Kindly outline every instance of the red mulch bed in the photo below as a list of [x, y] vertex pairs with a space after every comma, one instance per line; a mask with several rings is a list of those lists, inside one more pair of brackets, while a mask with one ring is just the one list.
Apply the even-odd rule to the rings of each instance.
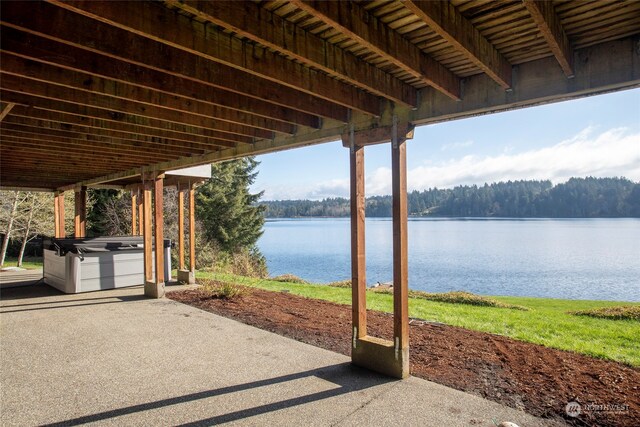
[[[439, 324], [413, 321], [410, 327], [410, 358], [412, 375], [480, 396], [527, 412], [537, 416], [565, 421], [577, 426], [640, 426], [640, 370], [622, 364], [515, 340], [506, 337]], [[351, 318], [351, 307], [297, 296], [282, 292], [275, 292], [253, 289], [243, 298], [231, 300], [213, 299], [199, 289], [168, 293], [169, 298], [285, 336], [350, 356]], [[385, 313], [369, 311], [367, 320], [369, 335], [390, 339], [392, 335], [392, 317]], [[569, 401], [578, 401], [582, 406], [582, 414], [577, 418], [566, 417], [565, 406]], [[616, 412], [608, 408], [588, 408], [589, 404], [602, 405], [623, 405], [623, 410]]]

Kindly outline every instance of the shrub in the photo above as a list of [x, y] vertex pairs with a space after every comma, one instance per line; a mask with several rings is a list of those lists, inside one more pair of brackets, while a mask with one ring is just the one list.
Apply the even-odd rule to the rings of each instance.
[[309, 282], [299, 277], [292, 274], [284, 274], [271, 278], [270, 280], [281, 282], [290, 283], [304, 284], [308, 284]]
[[352, 280], [350, 279], [344, 279], [346, 280], [332, 282], [327, 284], [328, 286], [340, 288], [351, 288], [352, 286]]
[[222, 282], [211, 279], [199, 279], [198, 282], [202, 287], [202, 288], [211, 298], [233, 300], [231, 299], [242, 298], [248, 292], [248, 288], [231, 282]]
[[527, 311], [528, 308], [521, 306], [503, 303], [494, 299], [478, 295], [464, 291], [457, 291], [442, 293], [429, 293], [421, 291], [413, 291], [409, 290], [409, 297], [423, 299], [438, 302], [462, 304], [502, 308], [506, 308]]
[[605, 307], [579, 311], [569, 311], [568, 314], [614, 320], [631, 320], [640, 321], [640, 306], [614, 306], [612, 307]]

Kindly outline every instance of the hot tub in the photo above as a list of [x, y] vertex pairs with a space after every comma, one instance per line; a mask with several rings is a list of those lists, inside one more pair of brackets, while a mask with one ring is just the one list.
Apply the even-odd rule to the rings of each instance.
[[126, 236], [122, 237], [108, 237], [73, 239], [45, 239], [43, 248], [44, 282], [66, 293], [77, 293], [140, 285], [144, 284], [144, 245], [142, 236]]

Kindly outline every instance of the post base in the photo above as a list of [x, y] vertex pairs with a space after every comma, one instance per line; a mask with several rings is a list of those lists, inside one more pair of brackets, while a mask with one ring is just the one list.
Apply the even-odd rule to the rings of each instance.
[[352, 349], [352, 363], [358, 366], [393, 377], [403, 379], [409, 377], [409, 347], [396, 349], [393, 342], [370, 336], [366, 336], [361, 338], [355, 339], [355, 345]]
[[164, 282], [160, 283], [150, 282], [145, 282], [144, 287], [144, 295], [148, 297], [155, 298], [162, 298], [165, 293], [165, 286]]
[[177, 277], [178, 282], [186, 284], [195, 284], [195, 275], [193, 271], [187, 270], [178, 270]]

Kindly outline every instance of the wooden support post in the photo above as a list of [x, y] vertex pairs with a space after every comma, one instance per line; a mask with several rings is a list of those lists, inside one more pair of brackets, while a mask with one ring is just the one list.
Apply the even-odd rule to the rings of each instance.
[[354, 147], [350, 148], [350, 173], [351, 177], [350, 184], [351, 210], [351, 256], [352, 278], [352, 312], [353, 344], [355, 345], [357, 340], [367, 335], [366, 314], [366, 276], [365, 253], [365, 196], [364, 173], [364, 147]]
[[195, 276], [195, 271], [196, 267], [195, 258], [196, 257], [195, 252], [195, 187], [193, 183], [190, 183], [189, 190], [189, 236], [190, 264], [189, 269], [191, 274]]
[[87, 192], [86, 187], [82, 187], [77, 191], [75, 191], [74, 198], [75, 211], [74, 214], [74, 238], [81, 238], [86, 237], [86, 202]]
[[54, 194], [54, 232], [56, 238], [65, 238], [65, 217], [64, 196], [64, 192], [59, 191]]
[[[154, 207], [153, 212], [154, 248], [153, 252], [154, 256], [155, 277], [153, 281], [145, 282], [145, 295], [156, 298], [161, 298], [164, 294], [165, 283], [164, 282], [164, 247], [163, 224], [163, 177], [159, 176], [154, 178], [152, 182], [153, 188], [153, 203]], [[145, 235], [145, 247], [147, 239]]]
[[131, 235], [135, 235], [134, 236], [138, 234], [137, 227], [137, 212], [138, 208], [137, 195], [138, 192], [136, 188], [136, 190], [131, 190]]
[[143, 236], [143, 227], [144, 205], [144, 186], [139, 186], [137, 190], [138, 196], [138, 221], [139, 219], [138, 235]]
[[178, 242], [179, 264], [178, 269], [183, 271], [185, 267], [184, 240], [184, 192], [179, 183], [177, 186], [178, 196]]
[[87, 198], [88, 196], [87, 191], [87, 187], [82, 186], [80, 192], [81, 209], [80, 210], [80, 232], [82, 233], [82, 237], [86, 237], [87, 217]]
[[[350, 132], [342, 135], [343, 145], [350, 147], [351, 232], [352, 292], [352, 321], [353, 325], [352, 348], [352, 363], [396, 378], [405, 378], [409, 376], [408, 315], [408, 299], [407, 222], [406, 146], [404, 141], [412, 136], [412, 126], [408, 123], [399, 124], [394, 115], [392, 127], [383, 129], [372, 129], [354, 134], [353, 127]], [[367, 335], [366, 324], [365, 211], [364, 164], [364, 146], [380, 142], [385, 137], [392, 142], [393, 235], [393, 274], [394, 312], [394, 340], [390, 341]]]
[[142, 219], [144, 242], [144, 268], [145, 290], [145, 295], [147, 295], [147, 283], [152, 283], [153, 279], [153, 251], [151, 211], [151, 205], [152, 201], [151, 190], [149, 183], [145, 183], [143, 190], [143, 205], [142, 203], [143, 211]]
[[393, 234], [393, 252], [394, 330], [394, 345], [397, 359], [400, 353], [403, 364], [403, 371], [408, 371], [408, 343], [409, 339], [408, 328], [408, 257], [407, 228], [408, 224], [407, 215], [407, 186], [406, 163], [406, 144], [404, 140], [398, 141], [397, 137], [392, 143], [392, 198]]

